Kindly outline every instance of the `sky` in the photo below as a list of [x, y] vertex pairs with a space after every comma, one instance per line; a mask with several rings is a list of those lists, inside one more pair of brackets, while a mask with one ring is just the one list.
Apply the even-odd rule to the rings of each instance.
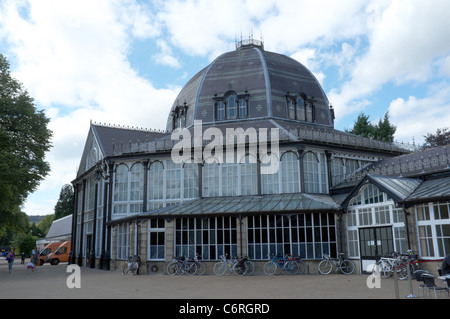
[[335, 129], [350, 129], [358, 115], [363, 111], [375, 123], [389, 111], [390, 121], [398, 128], [394, 138], [399, 142], [422, 143], [426, 134], [450, 126], [450, 0], [147, 0], [0, 0], [0, 51], [9, 61], [12, 74], [34, 98], [37, 109], [43, 110], [50, 120], [49, 127], [53, 132], [52, 148], [45, 158], [51, 164], [51, 172], [22, 208], [28, 215], [44, 215], [53, 213], [62, 185], [74, 181], [91, 121], [103, 123], [164, 130], [171, 105], [186, 82], [221, 54], [234, 50], [236, 39], [252, 37], [263, 40], [265, 49], [292, 57], [307, 67], [318, 79], [336, 112]]

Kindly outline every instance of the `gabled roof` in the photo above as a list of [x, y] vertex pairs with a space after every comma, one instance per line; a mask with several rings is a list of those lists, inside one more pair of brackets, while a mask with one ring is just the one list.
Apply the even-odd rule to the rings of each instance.
[[413, 193], [421, 184], [422, 180], [418, 179], [414, 179], [395, 177], [382, 176], [366, 175], [361, 181], [351, 192], [341, 204], [344, 210], [346, 210], [351, 199], [357, 195], [363, 186], [369, 183], [373, 184], [377, 187], [383, 192], [387, 193], [397, 203], [405, 201], [407, 197]]
[[135, 143], [139, 141], [142, 142], [151, 142], [170, 134], [165, 132], [160, 131], [148, 130], [140, 128], [116, 126], [108, 126], [96, 124], [91, 124], [91, 128], [100, 145], [102, 151], [105, 156], [114, 156], [114, 146], [116, 145], [129, 144], [130, 142]]
[[418, 203], [422, 202], [441, 201], [450, 201], [450, 176], [434, 179], [426, 180], [413, 192], [402, 202], [410, 204]]
[[72, 234], [72, 215], [73, 214], [69, 215], [54, 221], [53, 222], [46, 236], [46, 239], [48, 239], [67, 236]]

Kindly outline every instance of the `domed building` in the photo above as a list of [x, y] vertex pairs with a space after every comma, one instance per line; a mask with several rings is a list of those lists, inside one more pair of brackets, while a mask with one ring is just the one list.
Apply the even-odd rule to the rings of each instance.
[[[334, 129], [334, 111], [319, 82], [304, 65], [286, 56], [264, 50], [263, 43], [252, 39], [237, 43], [235, 51], [224, 53], [193, 77], [182, 89], [168, 112], [166, 131], [160, 131], [91, 123], [76, 179], [72, 182], [75, 188], [72, 260], [80, 265], [110, 269], [119, 269], [129, 256], [138, 255], [141, 261], [140, 273], [162, 272], [173, 257], [201, 255], [209, 270], [222, 255], [247, 256], [261, 265], [273, 255], [295, 255], [312, 264], [322, 259], [325, 253], [338, 258], [338, 252], [362, 261], [358, 226], [346, 218], [348, 212], [354, 212], [355, 198], [368, 191], [367, 184], [379, 180], [369, 179], [375, 166], [399, 156], [408, 156], [409, 152], [397, 145], [375, 141]], [[399, 218], [386, 219], [378, 224], [392, 230], [388, 236], [395, 249], [404, 249], [407, 224], [400, 216], [404, 211], [391, 212]], [[381, 198], [396, 207], [380, 183], [365, 196]], [[396, 182], [412, 192], [421, 182], [415, 180], [409, 183]]]

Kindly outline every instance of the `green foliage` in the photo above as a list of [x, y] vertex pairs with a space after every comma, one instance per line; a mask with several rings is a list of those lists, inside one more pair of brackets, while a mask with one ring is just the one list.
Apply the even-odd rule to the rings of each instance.
[[369, 115], [365, 115], [362, 111], [355, 122], [353, 127], [350, 131], [346, 130], [347, 132], [364, 137], [369, 138], [383, 142], [387, 142], [390, 143], [394, 141], [394, 135], [396, 131], [396, 126], [392, 125], [389, 120], [389, 116], [388, 111], [384, 116], [384, 118], [379, 121], [377, 125], [373, 125], [369, 120]]
[[49, 214], [41, 221], [37, 224], [37, 229], [38, 227], [40, 234], [41, 232], [41, 238], [45, 238], [52, 224], [55, 219], [55, 214]]
[[69, 215], [73, 213], [73, 199], [74, 193], [73, 188], [71, 184], [65, 184], [61, 189], [58, 201], [56, 205], [55, 206], [55, 217], [54, 219], [56, 220]]
[[50, 170], [49, 164], [45, 160], [45, 153], [50, 149], [52, 132], [47, 127], [49, 120], [42, 111], [38, 111], [34, 105], [34, 101], [22, 87], [20, 83], [10, 76], [9, 64], [4, 56], [0, 54], [0, 195], [0, 226], [9, 225], [16, 220], [14, 214], [23, 203], [28, 195], [35, 190], [41, 181], [46, 177]]
[[448, 128], [438, 129], [437, 129], [435, 134], [428, 133], [425, 137], [425, 142], [422, 147], [423, 149], [441, 146], [450, 144], [450, 128], [446, 127]]
[[15, 235], [13, 240], [12, 245], [15, 249], [16, 255], [22, 253], [20, 252], [24, 252], [26, 255], [30, 255], [31, 251], [36, 245], [36, 243], [37, 237], [34, 236], [30, 234], [18, 233], [19, 234]]

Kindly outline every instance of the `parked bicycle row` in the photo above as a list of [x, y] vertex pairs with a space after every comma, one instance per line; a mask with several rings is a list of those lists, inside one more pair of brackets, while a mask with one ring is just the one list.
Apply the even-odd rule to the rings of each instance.
[[380, 257], [378, 261], [377, 261], [373, 270], [374, 275], [379, 276], [384, 279], [392, 277], [394, 275], [394, 271], [396, 271], [397, 278], [400, 280], [406, 280], [408, 277], [408, 265], [410, 268], [410, 274], [414, 274], [415, 271], [420, 269], [420, 268], [416, 253], [415, 255], [412, 250], [408, 250], [406, 254], [401, 254], [394, 251], [387, 253], [384, 257]]
[[[263, 272], [267, 275], [283, 274], [292, 275], [303, 274], [307, 273], [307, 266], [305, 262], [298, 257], [289, 255], [281, 256], [269, 255], [269, 260], [263, 266]], [[247, 257], [231, 257], [228, 255], [221, 255], [219, 261], [214, 264], [213, 271], [215, 275], [220, 276], [233, 274], [241, 276], [248, 276], [254, 274], [256, 266], [254, 262]], [[169, 275], [178, 275], [185, 274], [190, 276], [195, 275], [203, 275], [206, 271], [206, 265], [200, 261], [201, 256], [197, 254], [195, 258], [176, 257], [166, 267], [166, 273]], [[333, 269], [344, 274], [352, 274], [355, 270], [355, 264], [351, 260], [343, 258], [343, 254], [339, 254], [339, 259], [333, 259], [328, 255], [324, 254], [323, 259], [318, 265], [318, 272], [325, 275], [331, 273]]]

